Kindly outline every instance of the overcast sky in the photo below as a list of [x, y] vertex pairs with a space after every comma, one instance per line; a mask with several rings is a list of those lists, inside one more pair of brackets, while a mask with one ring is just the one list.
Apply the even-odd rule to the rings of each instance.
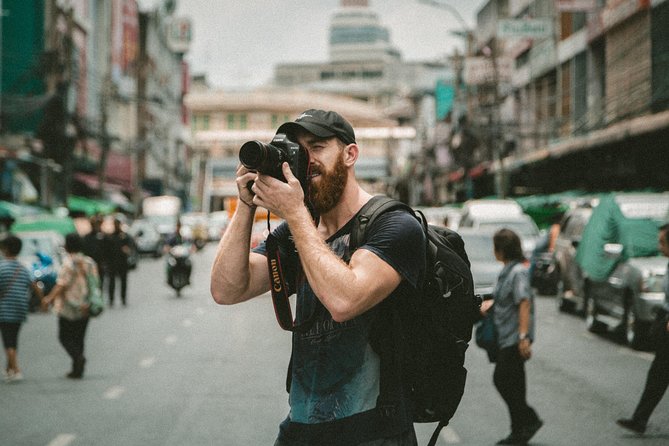
[[[187, 57], [193, 73], [206, 73], [211, 86], [233, 89], [258, 86], [271, 80], [274, 66], [279, 63], [314, 62], [325, 62], [329, 60], [328, 51], [329, 25], [333, 12], [339, 8], [340, 0], [178, 0], [177, 15], [190, 17], [193, 24], [193, 41]], [[390, 30], [391, 42], [401, 51], [404, 61], [432, 60], [451, 53], [456, 46], [462, 48], [462, 40], [451, 35], [450, 31], [462, 29], [462, 25], [449, 10], [421, 3], [417, 0], [369, 0], [371, 9], [379, 15], [380, 22]], [[448, 4], [457, 9], [469, 26], [474, 27], [476, 13], [486, 0], [435, 0]], [[140, 0], [145, 3], [159, 0]]]

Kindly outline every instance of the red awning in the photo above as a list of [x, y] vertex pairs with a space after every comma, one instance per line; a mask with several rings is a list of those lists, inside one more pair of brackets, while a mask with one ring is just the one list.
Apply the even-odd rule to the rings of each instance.
[[464, 176], [464, 174], [463, 169], [459, 169], [456, 171], [454, 171], [448, 174], [448, 180], [449, 182], [454, 183], [460, 181]]
[[[108, 154], [105, 169], [106, 184], [113, 186], [120, 186], [125, 192], [132, 192], [133, 188], [133, 163], [131, 155], [120, 153], [111, 149]], [[87, 143], [90, 158], [99, 161], [101, 150], [96, 141], [90, 139]], [[98, 189], [97, 175], [81, 174], [82, 175], [89, 175], [91, 178], [82, 181], [90, 187]], [[88, 184], [92, 181], [95, 181], [91, 184]]]
[[[91, 189], [95, 190], [99, 189], [99, 184], [97, 175], [93, 174], [79, 172], [75, 172], [73, 176], [74, 179], [81, 182]], [[118, 191], [133, 192], [132, 184], [128, 186], [120, 184], [116, 184], [110, 181], [106, 181], [103, 186], [103, 190], [114, 191]]]
[[481, 176], [487, 171], [488, 167], [488, 165], [483, 163], [480, 163], [469, 170], [468, 175], [469, 177], [473, 179], [477, 178]]

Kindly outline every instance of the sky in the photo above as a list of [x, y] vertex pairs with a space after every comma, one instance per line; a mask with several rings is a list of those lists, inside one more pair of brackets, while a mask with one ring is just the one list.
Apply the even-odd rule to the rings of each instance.
[[[189, 17], [193, 25], [193, 40], [187, 57], [193, 74], [206, 74], [210, 86], [226, 89], [246, 89], [260, 86], [272, 80], [275, 65], [281, 63], [315, 63], [328, 61], [329, 26], [332, 15], [339, 7], [341, 0], [178, 0], [176, 15]], [[370, 8], [378, 14], [381, 24], [389, 29], [391, 42], [399, 49], [404, 61], [433, 60], [451, 54], [456, 47], [463, 48], [462, 38], [451, 35], [451, 31], [462, 29], [461, 23], [450, 10], [422, 3], [417, 0], [369, 0]], [[474, 28], [476, 13], [487, 0], [432, 0], [446, 3], [456, 9], [470, 28]], [[140, 4], [156, 3], [160, 0], [140, 0]]]

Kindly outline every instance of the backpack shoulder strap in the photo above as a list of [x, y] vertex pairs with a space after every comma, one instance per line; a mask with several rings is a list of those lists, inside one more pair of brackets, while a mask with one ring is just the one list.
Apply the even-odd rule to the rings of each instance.
[[367, 228], [375, 221], [378, 216], [392, 209], [405, 209], [413, 215], [416, 215], [411, 207], [397, 200], [382, 195], [378, 195], [372, 197], [360, 210], [356, 215], [350, 235], [349, 250], [351, 253], [363, 244], [366, 237]]

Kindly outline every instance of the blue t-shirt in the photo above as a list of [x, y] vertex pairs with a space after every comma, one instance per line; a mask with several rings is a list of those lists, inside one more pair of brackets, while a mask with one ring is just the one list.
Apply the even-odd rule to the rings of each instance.
[[[341, 323], [336, 322], [317, 298], [307, 282], [299, 279], [299, 259], [291, 241], [288, 226], [284, 223], [273, 232], [279, 242], [282, 266], [286, 281], [298, 280], [296, 317], [298, 323], [313, 315], [314, 321], [310, 329], [304, 333], [294, 332], [293, 337], [291, 386], [289, 399], [291, 408], [287, 422], [282, 427], [282, 433], [289, 432], [292, 424], [297, 423], [309, 425], [332, 422], [339, 421], [375, 408], [379, 394], [380, 360], [370, 341], [374, 321], [379, 315], [379, 305], [352, 319]], [[424, 236], [421, 226], [413, 216], [403, 211], [391, 211], [381, 215], [368, 230], [367, 242], [358, 249], [368, 249], [395, 269], [405, 280], [385, 299], [397, 299], [401, 295], [412, 295], [424, 271]], [[326, 241], [335, 254], [342, 258], [347, 258], [352, 220]], [[266, 255], [266, 247], [263, 242], [255, 251]]]

